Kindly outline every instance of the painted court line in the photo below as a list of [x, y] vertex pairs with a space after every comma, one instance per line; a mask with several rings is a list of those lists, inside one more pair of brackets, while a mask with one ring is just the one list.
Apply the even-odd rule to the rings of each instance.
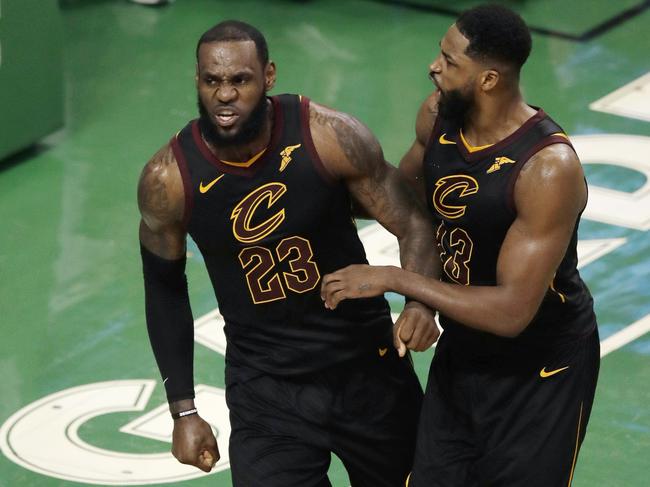
[[650, 121], [650, 72], [649, 72], [589, 105], [589, 108], [593, 110], [646, 121]]
[[601, 341], [601, 358], [642, 336], [650, 330], [650, 313], [644, 317], [620, 331]]

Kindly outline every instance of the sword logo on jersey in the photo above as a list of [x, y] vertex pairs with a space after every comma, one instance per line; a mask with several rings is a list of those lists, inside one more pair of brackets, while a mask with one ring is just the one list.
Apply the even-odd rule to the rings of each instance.
[[500, 170], [501, 166], [505, 164], [513, 164], [517, 162], [504, 156], [499, 156], [501, 157], [496, 157], [494, 162], [486, 172], [488, 174], [495, 172], [499, 170]]
[[434, 206], [439, 213], [445, 218], [454, 219], [462, 217], [466, 211], [466, 205], [452, 205], [450, 200], [458, 200], [474, 194], [478, 192], [479, 186], [477, 180], [470, 176], [466, 175], [451, 175], [441, 178], [436, 181], [432, 198]]
[[280, 153], [281, 158], [280, 168], [279, 170], [281, 173], [292, 160], [291, 154], [295, 150], [301, 146], [301, 143], [296, 145], [288, 146], [283, 149]]
[[271, 182], [259, 187], [248, 194], [236, 205], [231, 214], [233, 236], [242, 243], [254, 243], [261, 240], [275, 230], [285, 219], [285, 208], [281, 209], [267, 219], [256, 225], [252, 223], [253, 218], [258, 208], [262, 203], [266, 202], [266, 208], [270, 210], [273, 205], [286, 193], [287, 188], [284, 184], [277, 182]]

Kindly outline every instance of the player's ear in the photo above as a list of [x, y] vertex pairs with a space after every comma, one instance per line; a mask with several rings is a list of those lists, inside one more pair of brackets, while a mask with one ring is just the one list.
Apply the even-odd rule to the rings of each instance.
[[489, 91], [493, 89], [498, 83], [502, 75], [495, 69], [489, 69], [482, 72], [480, 76], [480, 86], [483, 91]]
[[199, 78], [199, 68], [198, 63], [196, 63], [195, 68], [195, 85], [197, 88], [198, 90]]
[[264, 76], [265, 74], [265, 91], [270, 91], [274, 87], [276, 79], [276, 67], [274, 61], [269, 61], [266, 66]]

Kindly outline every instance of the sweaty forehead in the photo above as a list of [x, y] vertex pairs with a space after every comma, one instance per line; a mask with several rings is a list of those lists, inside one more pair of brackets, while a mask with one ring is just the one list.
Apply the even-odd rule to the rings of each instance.
[[252, 40], [246, 40], [244, 41], [221, 41], [202, 43], [199, 49], [198, 62], [200, 70], [216, 70], [216, 69], [228, 71], [257, 70], [261, 68], [255, 44]]

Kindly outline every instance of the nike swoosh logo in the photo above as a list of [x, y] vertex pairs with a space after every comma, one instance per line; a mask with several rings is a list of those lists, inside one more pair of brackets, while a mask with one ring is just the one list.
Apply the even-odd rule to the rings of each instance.
[[439, 139], [439, 143], [443, 145], [453, 144], [454, 145], [457, 143], [453, 141], [451, 141], [445, 138], [446, 134], [447, 133], [445, 133], [441, 135]]
[[549, 371], [546, 371], [546, 368], [541, 369], [539, 374], [541, 378], [546, 378], [552, 376], [569, 368], [569, 366], [564, 367]]
[[206, 185], [204, 186], [202, 180], [199, 187], [199, 189], [200, 193], [204, 194], [205, 193], [211, 189], [213, 185], [221, 179], [225, 174], [222, 174], [216, 178]]
[[385, 356], [388, 350], [388, 348], [380, 348], [379, 347], [378, 352], [380, 356], [381, 357]]

